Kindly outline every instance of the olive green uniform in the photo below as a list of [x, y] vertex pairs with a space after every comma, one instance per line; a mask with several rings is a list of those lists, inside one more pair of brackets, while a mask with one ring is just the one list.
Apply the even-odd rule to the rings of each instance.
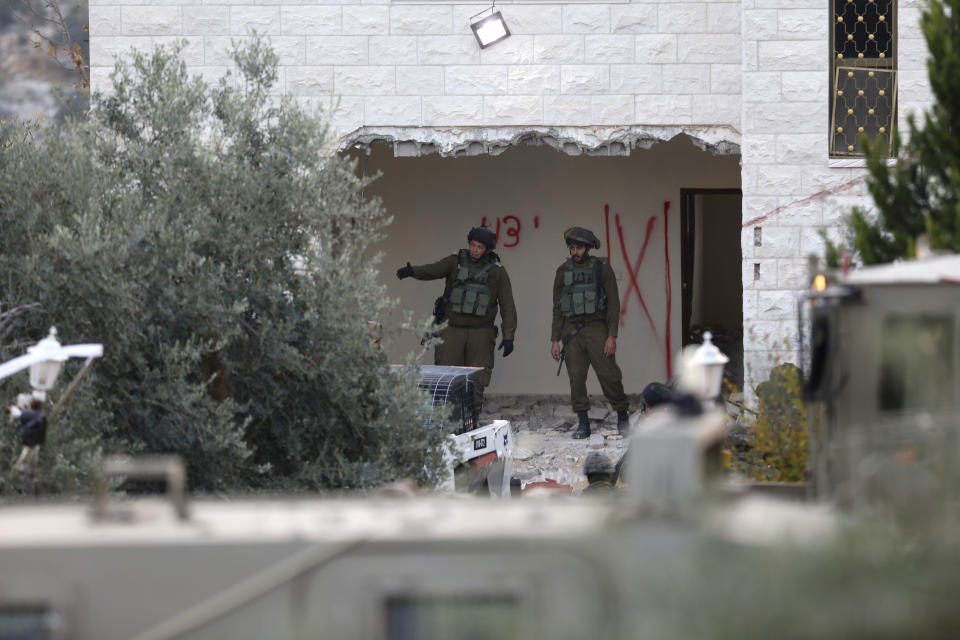
[[[602, 353], [608, 336], [618, 337], [620, 305], [616, 280], [613, 269], [604, 261], [590, 255], [585, 266], [577, 271], [596, 270], [599, 262], [601, 290], [597, 296], [596, 310], [588, 313], [583, 310], [591, 308], [589, 302], [584, 308], [581, 301], [574, 305], [569, 303], [570, 298], [564, 296], [565, 287], [569, 287], [570, 283], [564, 283], [573, 261], [567, 260], [557, 269], [553, 290], [553, 317], [551, 331], [551, 342], [560, 341], [562, 337], [571, 333], [579, 326], [579, 330], [565, 347], [565, 362], [570, 383], [572, 407], [574, 411], [587, 411], [590, 407], [586, 384], [589, 367], [593, 367], [604, 395], [616, 411], [626, 411], [630, 405], [623, 388], [621, 371], [614, 356], [606, 356]], [[586, 294], [590, 298], [595, 294], [587, 289]]]
[[517, 315], [508, 274], [502, 266], [493, 263], [486, 271], [486, 286], [489, 290], [489, 300], [482, 315], [455, 311], [451, 296], [463, 262], [474, 271], [488, 263], [491, 254], [486, 254], [478, 261], [474, 262], [466, 251], [451, 255], [431, 264], [413, 266], [413, 277], [419, 280], [447, 279], [444, 295], [447, 299], [445, 315], [449, 325], [439, 333], [443, 343], [437, 346], [435, 352], [435, 364], [440, 365], [484, 367], [477, 378], [481, 400], [484, 387], [489, 385], [493, 367], [496, 337], [494, 324], [499, 306], [503, 339], [513, 341], [517, 325]]

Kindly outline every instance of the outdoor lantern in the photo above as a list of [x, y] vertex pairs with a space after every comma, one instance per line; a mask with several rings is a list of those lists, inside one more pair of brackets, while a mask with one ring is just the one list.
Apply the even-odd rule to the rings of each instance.
[[56, 327], [51, 327], [48, 336], [33, 346], [28, 348], [28, 353], [37, 359], [29, 367], [30, 384], [33, 389], [44, 392], [49, 391], [55, 383], [60, 372], [62, 364], [68, 357], [64, 353], [60, 343], [56, 337]]
[[510, 32], [500, 12], [495, 9], [495, 5], [491, 5], [491, 7], [471, 17], [470, 20], [471, 28], [478, 42], [481, 50], [510, 36]]
[[700, 399], [706, 403], [711, 403], [720, 393], [723, 377], [724, 366], [729, 362], [729, 358], [720, 351], [712, 342], [712, 333], [708, 331], [703, 334], [703, 342], [695, 351], [690, 361], [692, 380], [691, 388]]
[[0, 379], [6, 378], [24, 369], [29, 369], [30, 386], [43, 398], [56, 382], [63, 362], [72, 357], [86, 358], [89, 363], [103, 355], [103, 346], [99, 344], [81, 344], [62, 346], [56, 338], [56, 328], [51, 327], [49, 335], [33, 346], [27, 349], [27, 353], [4, 363], [0, 364]]

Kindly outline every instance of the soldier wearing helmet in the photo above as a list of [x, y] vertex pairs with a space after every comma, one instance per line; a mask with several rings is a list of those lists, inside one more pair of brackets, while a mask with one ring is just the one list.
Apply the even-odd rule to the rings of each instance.
[[592, 366], [605, 396], [618, 416], [618, 432], [625, 434], [629, 425], [627, 413], [629, 402], [623, 388], [621, 371], [615, 359], [619, 321], [620, 304], [615, 274], [605, 260], [589, 255], [589, 249], [600, 249], [600, 242], [590, 230], [580, 227], [571, 227], [564, 234], [570, 257], [557, 268], [553, 290], [553, 315], [551, 331], [551, 354], [555, 361], [565, 359], [570, 382], [572, 406], [578, 417], [578, 425], [573, 434], [574, 439], [588, 438], [591, 432], [588, 416], [590, 405], [586, 384], [588, 370]]
[[605, 494], [610, 493], [614, 490], [615, 484], [614, 476], [615, 474], [615, 467], [608, 457], [602, 453], [598, 452], [592, 452], [587, 455], [584, 466], [584, 473], [588, 482], [588, 486], [583, 489], [582, 495], [595, 494]]
[[419, 280], [445, 279], [446, 283], [443, 297], [437, 301], [444, 313], [449, 325], [439, 333], [442, 342], [435, 349], [435, 364], [443, 365], [484, 367], [478, 376], [478, 411], [482, 403], [483, 391], [489, 384], [493, 368], [497, 333], [494, 323], [499, 309], [501, 319], [502, 339], [498, 347], [506, 358], [513, 352], [517, 318], [510, 279], [495, 251], [496, 235], [486, 226], [472, 228], [467, 235], [468, 247], [435, 263], [415, 266], [407, 265], [397, 270], [399, 280], [411, 276]]

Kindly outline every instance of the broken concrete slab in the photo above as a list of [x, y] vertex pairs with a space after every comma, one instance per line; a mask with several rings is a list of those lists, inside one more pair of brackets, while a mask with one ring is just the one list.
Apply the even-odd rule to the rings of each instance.
[[740, 155], [741, 133], [728, 125], [621, 125], [616, 126], [582, 126], [560, 127], [535, 126], [420, 127], [370, 126], [361, 127], [338, 138], [334, 144], [340, 152], [353, 148], [369, 149], [374, 144], [391, 145], [396, 156], [409, 157], [437, 153], [441, 156], [455, 157], [484, 155], [497, 156], [512, 147], [527, 145], [534, 146], [546, 145], [570, 155], [611, 156], [628, 156], [635, 149], [649, 149], [657, 143], [670, 140], [681, 134], [688, 136], [695, 146], [714, 155]]

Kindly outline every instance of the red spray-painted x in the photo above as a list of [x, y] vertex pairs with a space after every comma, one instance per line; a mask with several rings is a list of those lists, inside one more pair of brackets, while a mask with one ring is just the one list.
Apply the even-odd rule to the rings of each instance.
[[[656, 217], [651, 217], [647, 222], [644, 241], [637, 260], [632, 266], [626, 249], [624, 233], [621, 223], [619, 214], [615, 214], [615, 223], [622, 256], [627, 269], [629, 280], [620, 308], [620, 327], [625, 326], [625, 317], [627, 313], [630, 296], [635, 291], [642, 308], [647, 318], [655, 337], [659, 342], [659, 336], [654, 322], [646, 304], [637, 279], [639, 271], [643, 261], [647, 247], [655, 225]], [[609, 205], [605, 205], [605, 216], [609, 221]]]
[[[620, 314], [620, 326], [624, 327], [627, 308], [631, 293], [635, 291], [655, 337], [659, 343], [659, 334], [640, 289], [637, 278], [656, 222], [656, 217], [651, 217], [647, 222], [643, 244], [637, 260], [632, 266], [627, 252], [624, 234], [619, 214], [615, 214], [615, 221], [620, 248], [630, 281], [622, 300]], [[666, 312], [665, 341], [665, 359], [667, 378], [672, 377], [671, 338], [671, 320], [672, 286], [669, 256], [668, 216], [670, 201], [665, 201], [663, 212], [664, 234]], [[608, 263], [610, 258], [610, 242], [609, 205], [605, 205], [605, 225], [608, 253]]]

